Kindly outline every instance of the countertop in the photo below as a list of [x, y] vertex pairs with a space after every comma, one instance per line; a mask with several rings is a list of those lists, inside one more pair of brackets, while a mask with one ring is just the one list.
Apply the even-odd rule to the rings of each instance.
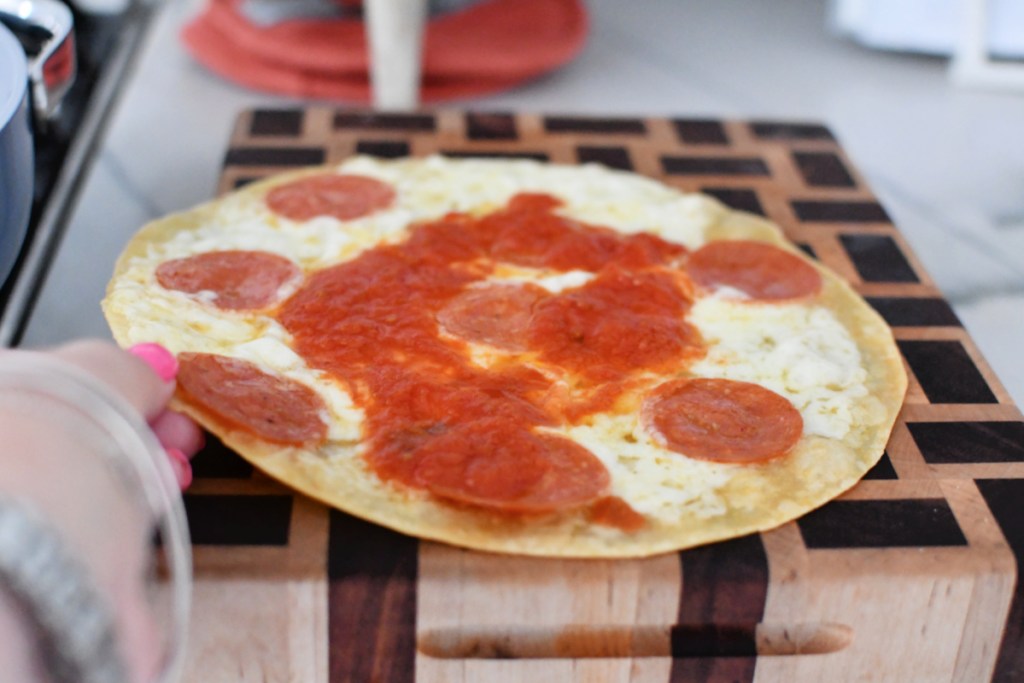
[[[444, 103], [445, 108], [578, 114], [657, 115], [726, 118], [760, 118], [822, 122], [831, 128], [953, 307], [1016, 402], [1024, 405], [1024, 365], [1018, 361], [1024, 338], [1024, 95], [965, 89], [951, 84], [945, 59], [872, 51], [832, 34], [827, 27], [827, 8], [824, 0], [789, 0], [767, 3], [756, 0], [646, 0], [642, 4], [589, 0], [592, 24], [587, 47], [575, 61], [548, 76], [498, 95]], [[211, 197], [237, 112], [254, 106], [295, 107], [306, 102], [245, 90], [206, 71], [187, 54], [179, 39], [180, 28], [202, 7], [198, 0], [167, 2], [159, 11], [118, 104], [24, 338], [25, 346], [42, 346], [81, 336], [110, 336], [98, 306], [116, 256], [132, 233], [150, 219], [199, 203]]]

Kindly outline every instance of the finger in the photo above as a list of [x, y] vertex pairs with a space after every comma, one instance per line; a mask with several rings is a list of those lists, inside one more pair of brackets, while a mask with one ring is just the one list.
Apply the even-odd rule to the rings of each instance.
[[176, 377], [179, 368], [177, 360], [165, 347], [156, 343], [140, 343], [127, 348], [128, 352], [146, 362], [157, 375], [165, 382], [170, 382]]
[[[120, 349], [112, 344], [96, 340], [84, 340], [70, 343], [52, 350], [54, 355], [86, 371], [124, 397], [130, 405], [149, 420], [161, 412], [173, 393], [175, 385], [173, 381], [165, 381], [161, 375], [166, 376], [166, 359], [160, 375], [155, 369], [152, 359], [138, 356]], [[149, 354], [155, 358], [160, 355], [151, 349]], [[164, 350], [164, 354], [173, 360], [173, 356]]]
[[166, 450], [170, 464], [177, 480], [180, 490], [186, 490], [191, 484], [193, 475], [190, 461], [181, 451], [175, 448], [170, 448]]
[[179, 449], [186, 457], [190, 457], [203, 447], [205, 439], [203, 432], [192, 419], [183, 414], [168, 410], [164, 410], [150, 422], [150, 426], [160, 442], [167, 449]]

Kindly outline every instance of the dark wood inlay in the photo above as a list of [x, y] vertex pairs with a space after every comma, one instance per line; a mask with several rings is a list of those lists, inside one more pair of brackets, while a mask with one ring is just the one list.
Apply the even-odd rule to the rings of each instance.
[[798, 169], [803, 177], [806, 184], [813, 187], [850, 188], [856, 187], [855, 180], [837, 154], [829, 152], [794, 152], [793, 157]]
[[234, 451], [226, 446], [214, 434], [206, 434], [206, 445], [192, 458], [191, 463], [193, 475], [196, 479], [210, 478], [246, 479], [251, 477], [253, 472], [253, 466]]
[[511, 114], [487, 113], [477, 112], [466, 114], [466, 130], [467, 138], [471, 140], [515, 140], [519, 138], [515, 116]]
[[[683, 585], [677, 620], [679, 624], [716, 626], [714, 625], [756, 624], [763, 619], [769, 577], [766, 551], [758, 534], [680, 552], [679, 556], [682, 568]], [[749, 642], [745, 643], [742, 633], [736, 638], [722, 640], [723, 633], [711, 633], [721, 643], [731, 643], [732, 655], [728, 657], [693, 657], [673, 659], [670, 678], [671, 683], [717, 683], [721, 681], [749, 682], [753, 680], [756, 660], [751, 651]]]
[[271, 110], [257, 110], [253, 111], [250, 127], [250, 134], [255, 137], [270, 136], [297, 137], [301, 134], [305, 115], [304, 111], [299, 109], [291, 109]]
[[262, 179], [262, 176], [241, 176], [236, 178], [233, 182], [233, 189], [239, 189], [245, 186]]
[[871, 201], [840, 201], [818, 200], [793, 200], [791, 204], [797, 216], [801, 221], [810, 222], [827, 222], [854, 223], [877, 222], [889, 223], [891, 219], [879, 203]]
[[352, 129], [385, 130], [411, 132], [434, 132], [436, 128], [436, 121], [433, 115], [421, 114], [374, 113], [368, 112], [337, 112], [333, 119], [333, 128], [338, 129]]
[[677, 134], [682, 142], [688, 144], [729, 145], [729, 140], [722, 122], [717, 120], [701, 119], [673, 119], [672, 122]]
[[916, 283], [920, 280], [899, 246], [891, 236], [884, 235], [844, 234], [839, 237], [842, 244], [862, 280], [868, 282]]
[[887, 452], [882, 455], [878, 462], [864, 475], [863, 479], [874, 480], [893, 480], [899, 478], [893, 466], [890, 458]]
[[962, 327], [961, 322], [947, 301], [941, 298], [923, 297], [867, 297], [867, 301], [885, 320], [891, 326], [909, 326], [913, 327], [930, 326], [949, 326]]
[[[752, 658], [757, 656], [756, 625], [742, 626], [708, 624], [696, 626], [674, 626], [670, 632], [671, 654], [675, 657], [737, 657]], [[742, 669], [745, 673], [748, 666], [744, 663], [733, 668], [729, 675], [735, 677], [735, 669]]]
[[819, 549], [964, 546], [968, 543], [945, 499], [908, 499], [904, 500], [835, 500], [799, 519], [798, 525], [808, 549]]
[[418, 544], [417, 540], [332, 509], [329, 524], [328, 556], [329, 682], [334, 683], [356, 683], [364, 681], [377, 681], [381, 683], [413, 683], [415, 658], [417, 558]]
[[977, 486], [998, 524], [1016, 559], [1018, 576], [992, 680], [993, 683], [1018, 683], [1024, 679], [1024, 581], [1020, 577], [1024, 562], [1024, 517], [1021, 513], [1021, 507], [1024, 500], [1024, 479], [1002, 479], [998, 480], [977, 480]]
[[225, 165], [252, 166], [269, 166], [292, 167], [324, 164], [327, 155], [322, 147], [237, 147], [228, 150], [225, 160]]
[[513, 152], [501, 150], [449, 150], [440, 152], [442, 155], [454, 158], [487, 158], [510, 159], [530, 159], [538, 161], [549, 161], [549, 156], [546, 152], [532, 151], [525, 151]]
[[399, 158], [409, 156], [410, 152], [410, 146], [408, 142], [404, 141], [378, 140], [359, 140], [356, 145], [356, 153], [363, 154], [380, 158]]
[[[940, 464], [1002, 462], [1024, 462], [1024, 422], [908, 422], [907, 426], [924, 459], [929, 463]], [[1022, 500], [1022, 513], [1024, 513], [1024, 500]]]
[[996, 398], [982, 375], [961, 343], [955, 340], [924, 341], [920, 340], [898, 340], [897, 344], [929, 401], [935, 403], [982, 404], [998, 402]]
[[708, 187], [703, 187], [700, 191], [716, 198], [723, 203], [731, 208], [759, 215], [766, 217], [766, 213], [755, 190], [746, 188]]
[[751, 123], [751, 129], [756, 137], [763, 140], [820, 140], [835, 141], [834, 137], [828, 128], [819, 124], [784, 122], [760, 121]]
[[634, 167], [627, 148], [614, 146], [578, 146], [577, 151], [577, 157], [580, 163], [598, 163], [613, 169], [631, 171]]
[[242, 546], [284, 546], [288, 544], [293, 498], [289, 495], [234, 495], [212, 494], [185, 494], [183, 498], [191, 538], [193, 545]]
[[764, 176], [768, 176], [770, 172], [768, 167], [764, 160], [758, 157], [720, 157], [698, 156], [663, 156], [661, 160], [664, 173], [671, 175], [690, 175]]
[[586, 133], [609, 134], [645, 134], [647, 130], [644, 121], [640, 119], [550, 116], [544, 118], [544, 126], [547, 133]]
[[804, 242], [800, 242], [795, 245], [808, 256], [812, 258], [817, 259], [817, 254], [814, 248], [809, 244]]

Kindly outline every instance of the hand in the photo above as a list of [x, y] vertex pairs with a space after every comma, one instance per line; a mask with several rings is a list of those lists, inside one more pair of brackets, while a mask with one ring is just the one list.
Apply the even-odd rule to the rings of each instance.
[[[0, 491], [11, 492], [33, 503], [61, 533], [70, 551], [86, 565], [98, 589], [108, 598], [118, 630], [118, 635], [131, 681], [152, 681], [162, 661], [161, 627], [149, 606], [146, 579], [152, 529], [149, 520], [139, 512], [135, 497], [124, 493], [115, 479], [99, 474], [89, 442], [77, 439], [74, 432], [58, 418], [42, 413], [33, 419], [0, 413], [0, 429], [6, 448], [0, 450]], [[203, 433], [191, 419], [166, 408], [175, 389], [176, 359], [166, 349], [154, 344], [137, 345], [126, 352], [107, 342], [91, 340], [75, 342], [45, 351], [0, 350], [3, 356], [48, 356], [76, 366], [114, 391], [144, 418], [166, 451], [182, 489], [192, 480], [189, 458], [203, 446]], [[19, 625], [17, 611], [6, 605], [0, 590], [0, 671], [26, 671], [24, 679], [15, 674], [13, 680], [37, 680], [28, 672], [33, 666], [30, 631]]]
[[204, 444], [203, 432], [191, 419], [166, 407], [175, 389], [174, 378], [179, 367], [173, 355], [158, 344], [138, 344], [124, 351], [111, 344], [95, 340], [76, 341], [54, 349], [49, 353], [84, 370], [112, 388], [123, 397], [146, 419], [154, 433], [167, 452], [182, 489], [187, 488], [191, 481], [191, 468], [189, 460]]

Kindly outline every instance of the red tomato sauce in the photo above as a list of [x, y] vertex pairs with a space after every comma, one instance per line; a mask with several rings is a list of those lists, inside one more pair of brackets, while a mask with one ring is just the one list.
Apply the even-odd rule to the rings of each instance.
[[593, 383], [621, 380], [638, 369], [660, 370], [673, 365], [699, 347], [699, 333], [682, 319], [691, 302], [678, 283], [678, 277], [668, 272], [630, 272], [613, 265], [604, 269], [597, 277], [578, 289], [547, 298], [537, 304], [529, 332], [532, 348], [539, 350], [541, 360], [566, 369]]
[[644, 527], [646, 523], [645, 517], [632, 508], [627, 502], [616, 496], [609, 496], [601, 499], [592, 505], [588, 512], [588, 517], [591, 522], [615, 528], [628, 532], [638, 531]]
[[[315, 273], [281, 309], [277, 317], [293, 336], [296, 349], [312, 367], [326, 370], [345, 383], [366, 413], [369, 444], [368, 461], [379, 476], [456, 501], [506, 512], [541, 512], [591, 504], [607, 496], [610, 476], [595, 455], [568, 440], [538, 432], [535, 427], [579, 420], [611, 405], [640, 372], [681, 366], [703, 352], [700, 337], [683, 319], [692, 299], [688, 280], [674, 267], [686, 249], [650, 235], [624, 235], [557, 215], [558, 201], [547, 195], [519, 194], [504, 208], [479, 218], [457, 213], [417, 226], [404, 243], [379, 246], [351, 261]], [[585, 270], [596, 274], [586, 285], [555, 294], [533, 288], [523, 299], [530, 315], [515, 311], [521, 330], [514, 343], [535, 365], [546, 366], [586, 389], [583, 399], [547, 374], [511, 362], [484, 369], [470, 362], [467, 344], [456, 335], [465, 328], [471, 341], [490, 340], [488, 325], [502, 325], [500, 314], [465, 327], [457, 320], [461, 310], [475, 307], [480, 298], [465, 294], [482, 285], [498, 262], [558, 271]], [[438, 335], [441, 326], [454, 336]]]

